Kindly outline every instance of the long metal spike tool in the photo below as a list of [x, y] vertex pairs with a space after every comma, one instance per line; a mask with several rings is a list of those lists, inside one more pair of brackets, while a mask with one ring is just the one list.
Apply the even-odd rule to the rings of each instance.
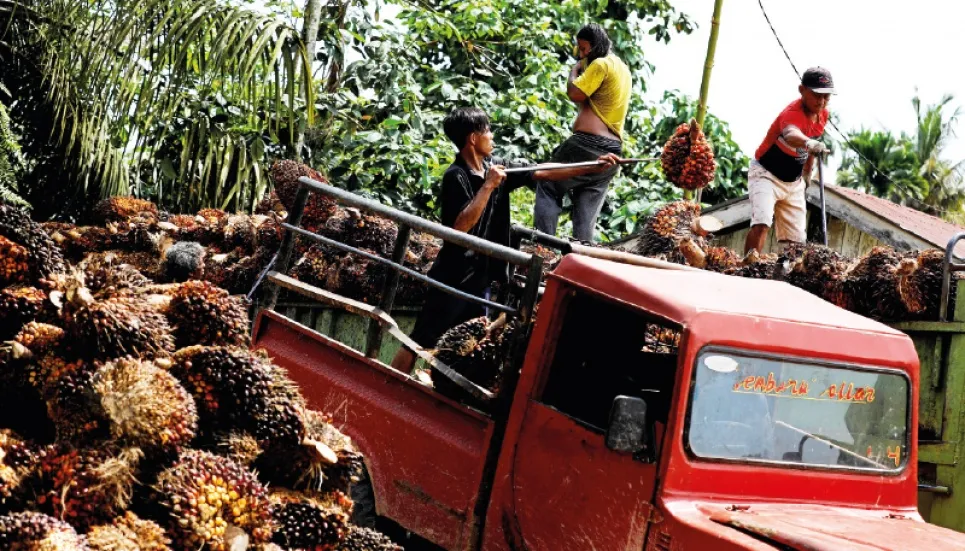
[[[558, 170], [574, 168], [597, 166], [606, 164], [598, 160], [590, 161], [568, 163], [545, 163], [521, 167], [508, 168], [504, 172], [508, 174], [515, 173], [533, 172], [540, 170]], [[651, 158], [635, 158], [621, 159], [616, 163], [619, 165], [626, 165], [659, 160], [659, 157]]]
[[825, 195], [825, 185], [823, 175], [823, 170], [824, 156], [820, 154], [817, 158], [820, 202], [821, 212], [821, 222], [823, 245], [827, 247], [828, 243], [827, 218]]

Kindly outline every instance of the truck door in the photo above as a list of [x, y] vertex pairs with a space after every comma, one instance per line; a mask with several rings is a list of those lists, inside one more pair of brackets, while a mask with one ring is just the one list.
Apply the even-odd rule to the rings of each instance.
[[515, 530], [521, 535], [527, 551], [574, 550], [640, 551], [644, 545], [656, 480], [656, 465], [628, 454], [611, 451], [605, 446], [604, 436], [613, 399], [619, 395], [639, 396], [647, 401], [648, 422], [666, 423], [676, 364], [675, 347], [652, 347], [655, 324], [642, 313], [588, 294], [576, 293], [567, 300], [555, 350], [543, 380], [528, 402], [514, 458], [512, 487], [515, 510]]

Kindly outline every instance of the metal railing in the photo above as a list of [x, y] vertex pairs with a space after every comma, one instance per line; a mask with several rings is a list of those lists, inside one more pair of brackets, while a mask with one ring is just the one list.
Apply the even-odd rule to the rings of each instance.
[[943, 274], [941, 300], [939, 308], [939, 321], [943, 322], [948, 321], [948, 308], [950, 300], [951, 288], [951, 273], [965, 271], [965, 264], [954, 261], [954, 250], [959, 241], [965, 239], [965, 232], [960, 232], [953, 236], [949, 241], [946, 247], [943, 265]]
[[[270, 310], [275, 308], [282, 288], [369, 318], [365, 355], [371, 358], [378, 357], [384, 332], [388, 332], [424, 360], [475, 397], [487, 400], [495, 397], [428, 354], [401, 331], [388, 313], [392, 310], [401, 274], [463, 299], [519, 318], [525, 323], [531, 319], [538, 295], [543, 259], [537, 255], [531, 255], [398, 210], [338, 188], [302, 176], [287, 222], [280, 224], [285, 231], [279, 250], [259, 276], [249, 295], [253, 297], [261, 284], [267, 280], [268, 286], [259, 307]], [[515, 266], [526, 266], [527, 277], [514, 307], [475, 296], [438, 281], [403, 265], [412, 229], [429, 234], [451, 243]], [[291, 265], [296, 237], [300, 237], [343, 251], [363, 257], [387, 267], [389, 271], [383, 283], [378, 306], [369, 305], [296, 281], [287, 275]], [[310, 193], [317, 193], [334, 199], [343, 204], [373, 213], [395, 222], [399, 229], [390, 260], [302, 228], [301, 222]], [[516, 338], [524, 339], [526, 331], [520, 331]], [[513, 350], [519, 350], [519, 343], [514, 343]]]

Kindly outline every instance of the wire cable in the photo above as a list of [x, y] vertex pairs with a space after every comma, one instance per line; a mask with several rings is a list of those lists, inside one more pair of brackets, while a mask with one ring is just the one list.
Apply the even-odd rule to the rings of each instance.
[[[867, 164], [876, 172], [885, 178], [891, 185], [903, 191], [906, 195], [905, 199], [916, 203], [922, 208], [918, 209], [928, 214], [935, 212], [946, 214], [951, 214], [950, 211], [925, 203], [917, 198], [914, 191], [902, 184], [892, 179], [886, 172], [882, 170], [870, 159], [863, 154], [861, 152], [838, 126], [830, 118], [828, 122], [841, 138], [851, 151]], [[778, 44], [799, 80], [801, 75], [780, 38], [765, 9], [763, 4], [763, 0], [758, 0], [761, 11], [770, 29]]]

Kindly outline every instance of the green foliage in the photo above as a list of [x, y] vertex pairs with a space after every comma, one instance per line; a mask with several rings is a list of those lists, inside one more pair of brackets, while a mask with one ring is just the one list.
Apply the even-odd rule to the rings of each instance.
[[22, 199], [18, 193], [18, 183], [24, 169], [25, 164], [17, 138], [11, 127], [9, 115], [4, 104], [0, 103], [0, 201], [21, 206], [29, 207], [28, 203]]
[[917, 95], [912, 101], [917, 121], [916, 132], [912, 137], [903, 133], [897, 136], [887, 131], [874, 132], [864, 129], [849, 134], [849, 140], [856, 151], [845, 149], [843, 162], [838, 175], [838, 183], [935, 215], [959, 222], [965, 217], [965, 185], [962, 172], [965, 160], [951, 162], [943, 158], [944, 149], [954, 132], [960, 113], [960, 108], [951, 109], [952, 96], [946, 95], [938, 103], [923, 107]]
[[[647, 34], [667, 42], [674, 32], [691, 32], [692, 22], [666, 2], [637, 0], [632, 2], [511, 0], [402, 3], [400, 14], [393, 21], [377, 21], [359, 9], [348, 13], [345, 48], [355, 48], [364, 59], [345, 68], [336, 91], [318, 96], [324, 120], [308, 138], [315, 164], [324, 167], [335, 183], [416, 213], [431, 216], [436, 212], [437, 183], [456, 152], [441, 131], [441, 121], [452, 106], [473, 104], [489, 112], [499, 155], [536, 161], [549, 160], [555, 147], [567, 137], [577, 109], [565, 94], [566, 76], [574, 61], [575, 32], [584, 24], [595, 20], [607, 27], [616, 53], [627, 63], [634, 78], [633, 98], [625, 128], [625, 156], [650, 156], [659, 151], [669, 134], [653, 124], [682, 106], [695, 110], [694, 103], [677, 94], [669, 94], [662, 105], [650, 105], [643, 97], [652, 67], [642, 54]], [[604, 240], [631, 231], [641, 215], [680, 194], [662, 179], [658, 163], [623, 170], [613, 183], [598, 229]], [[724, 163], [722, 196], [730, 196], [747, 164], [725, 126], [711, 116], [707, 124], [729, 162]], [[512, 202], [515, 221], [531, 225], [532, 193], [517, 192]]]
[[250, 208], [264, 187], [269, 142], [291, 147], [300, 128], [314, 120], [314, 87], [307, 53], [296, 29], [274, 14], [258, 14], [247, 7], [216, 0], [18, 0], [0, 4], [0, 19], [11, 47], [2, 78], [13, 82], [14, 95], [33, 110], [22, 113], [21, 119], [46, 119], [49, 134], [65, 161], [60, 178], [52, 178], [30, 193], [41, 197], [57, 192], [46, 187], [72, 184], [71, 199], [91, 200], [103, 196], [132, 193], [154, 199], [170, 207], [193, 210], [201, 206]]

